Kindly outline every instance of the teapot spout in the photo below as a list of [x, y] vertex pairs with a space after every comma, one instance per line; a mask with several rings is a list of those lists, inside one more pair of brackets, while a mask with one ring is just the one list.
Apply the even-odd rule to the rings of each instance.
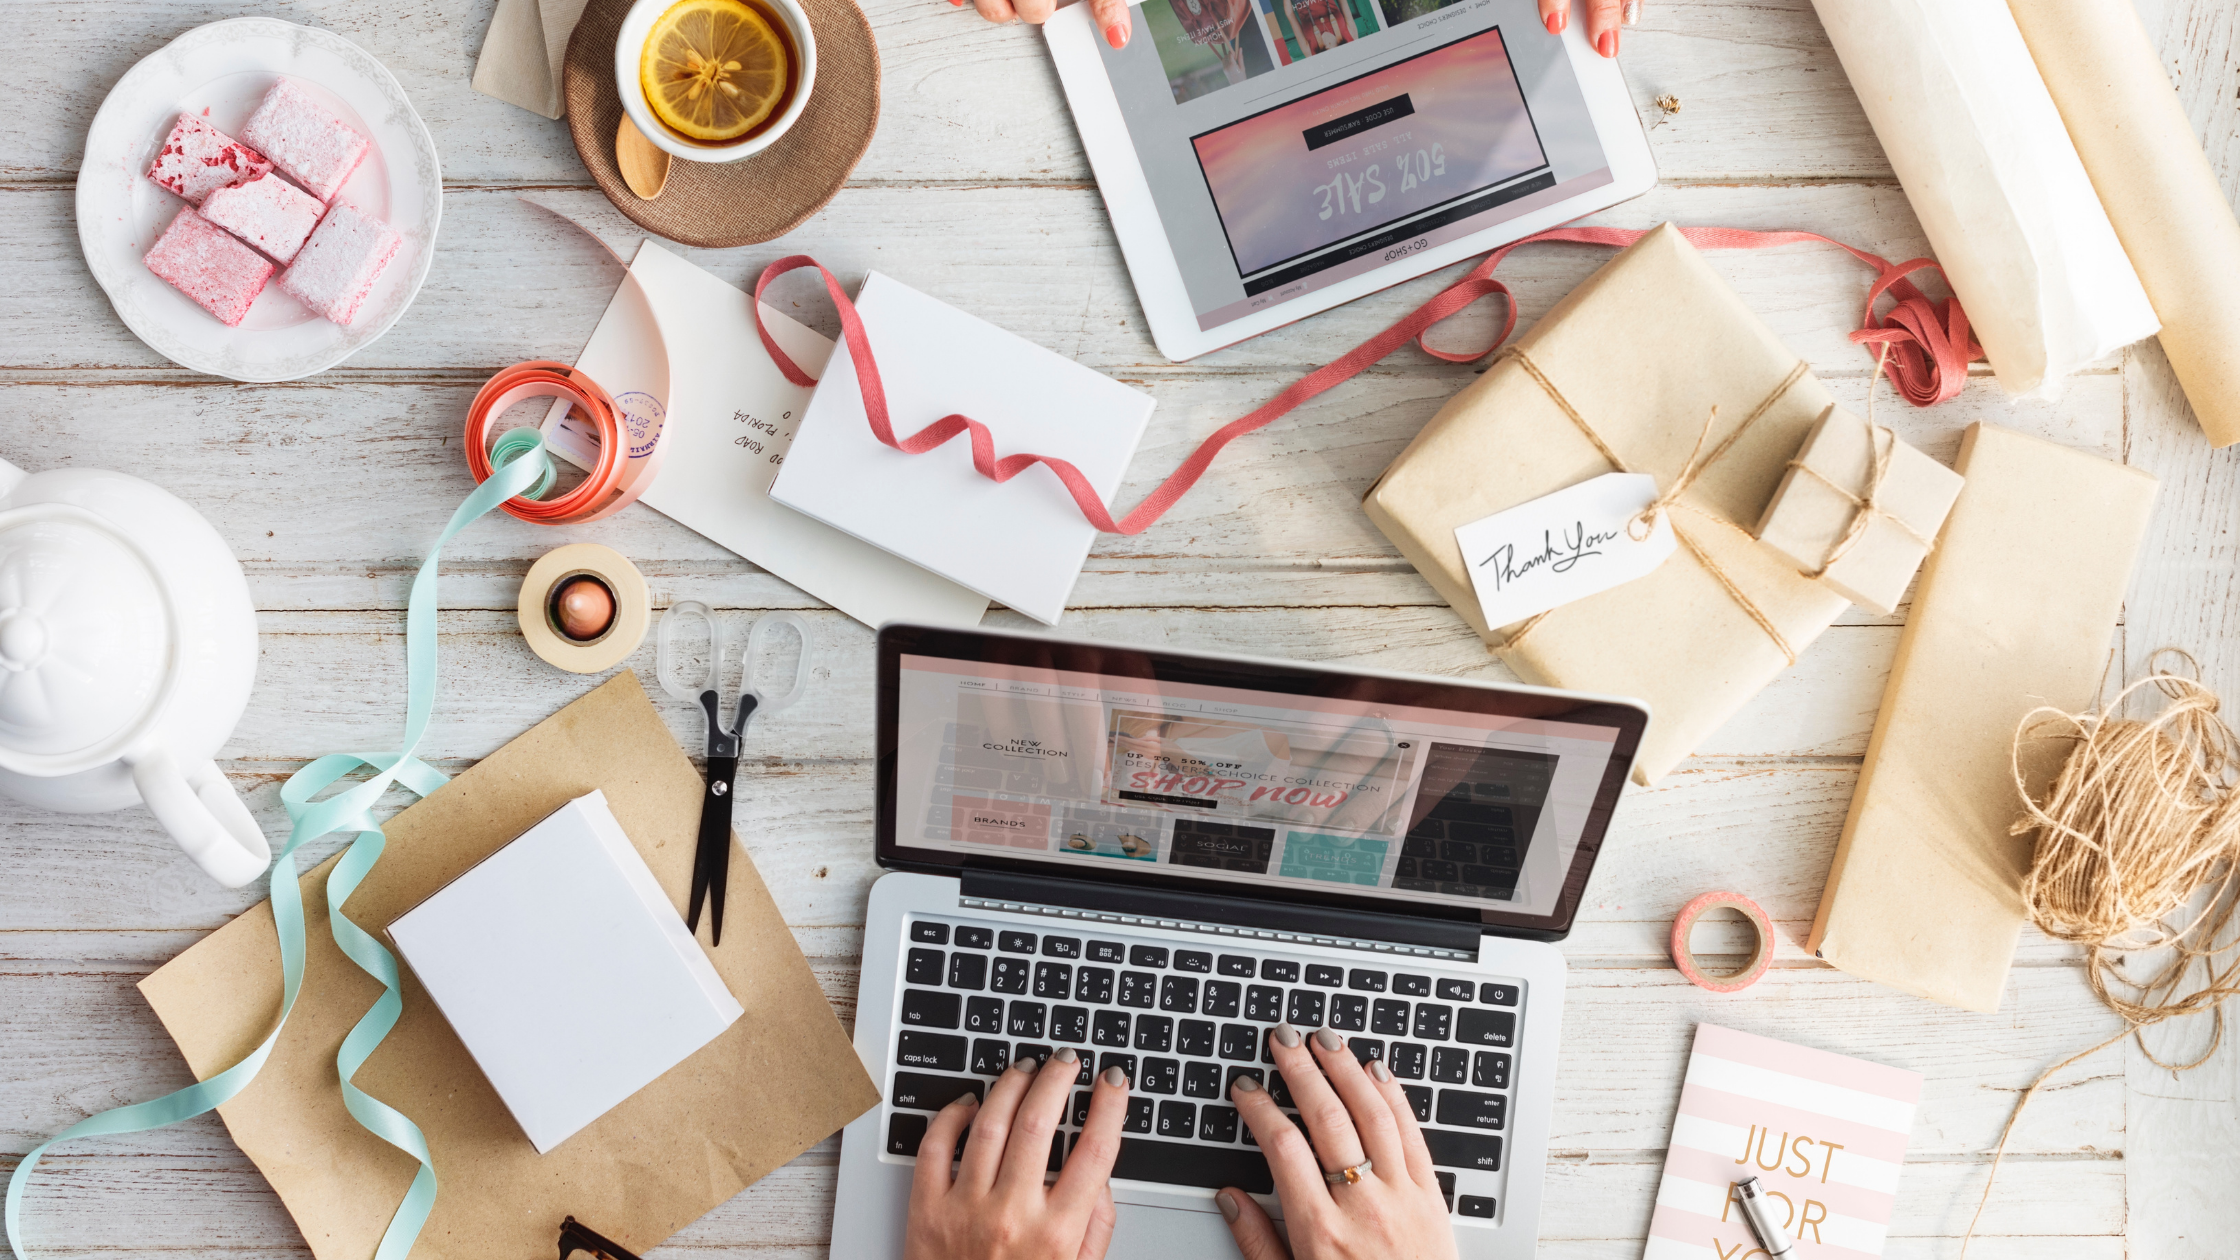
[[0, 459], [0, 498], [4, 498], [13, 493], [16, 488], [29, 474], [4, 459]]

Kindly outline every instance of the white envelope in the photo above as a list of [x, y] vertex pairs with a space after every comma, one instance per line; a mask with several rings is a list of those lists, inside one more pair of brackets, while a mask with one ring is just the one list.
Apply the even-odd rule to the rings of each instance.
[[[630, 284], [620, 285], [576, 366], [617, 396], [643, 390], [667, 372], [665, 438], [660, 474], [640, 501], [871, 627], [894, 621], [973, 626], [985, 614], [988, 598], [772, 500], [770, 491], [813, 389], [788, 383], [764, 349], [748, 311], [749, 295], [647, 239], [629, 269], [654, 307], [658, 328]], [[804, 372], [820, 373], [833, 343], [764, 304], [763, 317], [774, 338]], [[581, 465], [595, 457], [594, 439], [577, 424], [562, 424], [568, 404], [558, 401], [542, 426], [555, 452]]]
[[[853, 358], [844, 353], [831, 356], [772, 497], [1050, 625], [1059, 620], [1097, 534], [1055, 473], [1037, 465], [1000, 485], [976, 472], [964, 433], [932, 451], [911, 456], [881, 444], [870, 429]], [[963, 414], [990, 427], [999, 458], [1030, 452], [1073, 462], [1107, 505], [1117, 491], [1155, 405], [1152, 397], [873, 271], [855, 298], [882, 379], [895, 435], [904, 439], [950, 414]]]

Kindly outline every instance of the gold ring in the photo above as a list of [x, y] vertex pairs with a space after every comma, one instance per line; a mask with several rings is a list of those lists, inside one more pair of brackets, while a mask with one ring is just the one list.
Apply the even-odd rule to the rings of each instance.
[[1324, 1173], [1325, 1181], [1332, 1185], [1347, 1185], [1359, 1183], [1365, 1174], [1373, 1170], [1373, 1162], [1366, 1157], [1357, 1164], [1332, 1172]]

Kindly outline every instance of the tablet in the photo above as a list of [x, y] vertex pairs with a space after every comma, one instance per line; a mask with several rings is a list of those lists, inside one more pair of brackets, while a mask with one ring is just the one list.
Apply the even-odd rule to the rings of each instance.
[[1133, 38], [1123, 50], [1108, 47], [1083, 2], [1059, 11], [1044, 27], [1058, 72], [1156, 344], [1170, 360], [1186, 360], [1637, 196], [1657, 181], [1648, 143], [1616, 63], [1593, 52], [1576, 17], [1563, 37], [1548, 34], [1531, 0], [1138, 0]]

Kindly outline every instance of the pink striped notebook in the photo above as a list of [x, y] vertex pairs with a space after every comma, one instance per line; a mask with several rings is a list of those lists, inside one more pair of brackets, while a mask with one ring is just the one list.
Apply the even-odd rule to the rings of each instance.
[[1643, 1260], [1741, 1260], [1752, 1253], [1764, 1256], [1731, 1192], [1734, 1183], [1755, 1174], [1786, 1215], [1797, 1245], [1793, 1260], [1864, 1260], [1881, 1255], [1922, 1083], [1919, 1074], [1707, 1024], [1698, 1025]]

